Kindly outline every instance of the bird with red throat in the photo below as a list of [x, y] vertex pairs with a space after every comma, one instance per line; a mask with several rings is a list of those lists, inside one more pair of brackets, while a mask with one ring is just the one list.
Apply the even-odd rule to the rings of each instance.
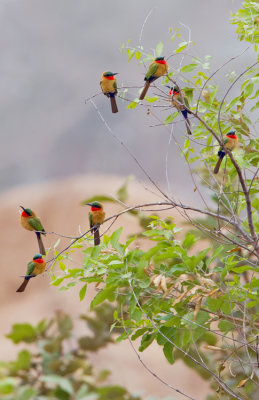
[[150, 65], [144, 79], [145, 80], [145, 84], [143, 89], [140, 95], [139, 100], [143, 100], [149, 88], [151, 83], [160, 77], [164, 76], [168, 71], [168, 65], [166, 61], [165, 62], [164, 57], [158, 57], [154, 59], [154, 60]]
[[21, 207], [23, 211], [21, 213], [20, 222], [23, 228], [30, 231], [35, 231], [37, 237], [39, 248], [40, 254], [46, 255], [46, 253], [42, 240], [41, 235], [45, 235], [46, 234], [40, 219], [37, 216], [34, 211], [33, 211], [29, 208], [24, 208], [23, 206], [19, 206]]
[[217, 174], [219, 170], [221, 164], [225, 155], [226, 155], [226, 150], [231, 151], [237, 148], [238, 146], [238, 138], [235, 133], [236, 131], [232, 129], [226, 134], [223, 143], [223, 148], [222, 146], [218, 152], [218, 154], [219, 158], [214, 169], [214, 174]]
[[115, 79], [115, 75], [119, 74], [108, 71], [105, 72], [104, 71], [101, 77], [100, 84], [103, 94], [109, 98], [110, 98], [112, 113], [117, 113], [118, 111], [116, 100], [115, 96], [117, 95], [117, 80]]
[[105, 218], [105, 213], [103, 209], [103, 205], [97, 201], [95, 201], [91, 203], [84, 203], [85, 205], [89, 205], [91, 208], [89, 212], [89, 222], [91, 230], [91, 231], [94, 235], [94, 244], [95, 246], [100, 244], [100, 238], [99, 229], [100, 225], [104, 222]]

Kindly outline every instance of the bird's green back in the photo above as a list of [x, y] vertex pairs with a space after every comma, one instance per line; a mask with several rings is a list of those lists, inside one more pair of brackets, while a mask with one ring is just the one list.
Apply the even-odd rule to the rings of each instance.
[[149, 80], [156, 71], [157, 71], [158, 65], [157, 63], [152, 63], [149, 67], [149, 68], [145, 76], [146, 80]]
[[44, 229], [41, 222], [39, 218], [35, 217], [32, 217], [31, 219], [30, 217], [28, 221], [29, 223], [32, 227], [34, 230], [39, 231], [44, 231]]
[[113, 85], [114, 89], [115, 89], [115, 93], [117, 93], [117, 81], [115, 78]]
[[89, 223], [91, 229], [93, 226], [93, 216], [91, 212], [89, 212]]
[[27, 270], [26, 275], [32, 275], [35, 267], [35, 263], [32, 261], [30, 261], [27, 265]]

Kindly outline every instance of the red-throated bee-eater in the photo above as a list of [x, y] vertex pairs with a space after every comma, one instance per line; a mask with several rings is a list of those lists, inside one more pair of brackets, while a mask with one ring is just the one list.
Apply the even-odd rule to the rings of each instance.
[[224, 147], [221, 147], [218, 153], [219, 158], [216, 165], [214, 169], [214, 174], [217, 174], [218, 172], [223, 159], [226, 153], [225, 149], [231, 151], [238, 147], [238, 138], [235, 133], [235, 130], [231, 130], [225, 135], [224, 142], [223, 140]]
[[91, 206], [91, 208], [89, 212], [89, 222], [91, 230], [91, 231], [94, 235], [94, 244], [95, 246], [100, 244], [99, 226], [104, 222], [105, 216], [105, 212], [104, 212], [102, 204], [96, 201], [95, 201], [91, 203], [85, 203], [85, 205], [87, 205]]
[[180, 92], [179, 86], [175, 85], [171, 87], [167, 86], [170, 90], [169, 91], [169, 100], [174, 107], [179, 111], [181, 111], [182, 114], [185, 120], [186, 127], [188, 135], [192, 135], [190, 121], [189, 123], [188, 113], [191, 113], [185, 107], [189, 108], [189, 105], [187, 97], [184, 94], [182, 90]]
[[30, 279], [44, 272], [45, 271], [46, 263], [43, 259], [41, 254], [36, 254], [33, 258], [33, 260], [28, 263], [27, 266], [27, 270], [26, 275], [23, 282], [16, 292], [23, 292], [25, 289]]
[[115, 73], [108, 71], [104, 72], [103, 73], [100, 81], [100, 85], [103, 93], [109, 98], [110, 98], [112, 113], [116, 113], [119, 111], [118, 110], [115, 97], [117, 94], [117, 82], [114, 76], [118, 74], [119, 73]]
[[166, 61], [165, 62], [164, 57], [157, 57], [150, 65], [144, 79], [146, 82], [144, 87], [140, 95], [139, 100], [143, 100], [149, 88], [151, 83], [160, 77], [168, 73], [168, 65]]
[[46, 255], [45, 249], [42, 240], [41, 235], [46, 233], [45, 232], [45, 231], [40, 220], [36, 215], [34, 211], [33, 211], [29, 208], [25, 208], [22, 206], [20, 206], [22, 209], [21, 215], [20, 222], [23, 228], [30, 231], [35, 231], [37, 237], [39, 248], [40, 253], [44, 255]]

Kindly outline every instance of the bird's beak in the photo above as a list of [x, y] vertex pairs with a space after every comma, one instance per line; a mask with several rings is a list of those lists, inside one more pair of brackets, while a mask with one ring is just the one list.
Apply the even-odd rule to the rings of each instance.
[[165, 86], [170, 89], [171, 89], [171, 87], [167, 85]]
[[21, 207], [25, 212], [25, 208], [24, 207], [20, 205], [20, 209]]
[[113, 75], [116, 75], [120, 73], [118, 73], [113, 73]]
[[84, 205], [87, 205], [92, 206], [92, 203], [84, 203]]

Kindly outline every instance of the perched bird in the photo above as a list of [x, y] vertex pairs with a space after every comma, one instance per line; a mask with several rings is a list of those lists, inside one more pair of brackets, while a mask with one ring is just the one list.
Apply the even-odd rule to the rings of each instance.
[[41, 254], [36, 254], [33, 258], [33, 260], [28, 263], [27, 266], [27, 270], [26, 275], [23, 282], [16, 292], [23, 292], [25, 289], [30, 279], [44, 272], [45, 271], [46, 263], [43, 259]]
[[23, 206], [20, 206], [22, 209], [20, 222], [23, 228], [24, 228], [31, 231], [35, 231], [37, 237], [39, 248], [40, 253], [44, 255], [46, 255], [45, 249], [42, 240], [41, 235], [46, 233], [45, 232], [45, 231], [40, 220], [32, 210], [28, 208], [24, 208]]
[[143, 100], [148, 90], [151, 83], [168, 72], [168, 65], [166, 61], [165, 62], [164, 57], [157, 57], [150, 65], [144, 79], [146, 82], [144, 87], [140, 95], [139, 100]]
[[[188, 107], [189, 109], [189, 105], [187, 97], [184, 95], [183, 91], [180, 91], [179, 86], [175, 85], [171, 87], [167, 86], [170, 90], [169, 91], [169, 100], [174, 107], [179, 111], [181, 111], [182, 114], [185, 120], [186, 127], [188, 135], [192, 135], [190, 122], [189, 121], [188, 116], [188, 112], [190, 115], [190, 112], [185, 108]], [[183, 103], [181, 104], [178, 103]]]
[[226, 135], [223, 143], [225, 147], [221, 147], [218, 153], [219, 158], [216, 165], [214, 169], [214, 174], [217, 174], [218, 172], [223, 159], [226, 153], [226, 149], [230, 151], [234, 150], [238, 145], [238, 138], [235, 134], [235, 130], [230, 130]]
[[109, 98], [110, 98], [112, 113], [116, 113], [119, 111], [118, 110], [115, 97], [117, 94], [117, 82], [114, 76], [118, 74], [119, 73], [113, 73], [109, 71], [105, 71], [107, 72], [103, 72], [100, 82], [100, 85], [103, 93]]
[[103, 211], [103, 207], [101, 203], [95, 201], [91, 203], [85, 203], [85, 205], [87, 205], [91, 206], [91, 209], [89, 213], [89, 222], [91, 230], [91, 231], [94, 235], [94, 244], [95, 246], [100, 244], [99, 226], [104, 222], [105, 216], [105, 212]]

